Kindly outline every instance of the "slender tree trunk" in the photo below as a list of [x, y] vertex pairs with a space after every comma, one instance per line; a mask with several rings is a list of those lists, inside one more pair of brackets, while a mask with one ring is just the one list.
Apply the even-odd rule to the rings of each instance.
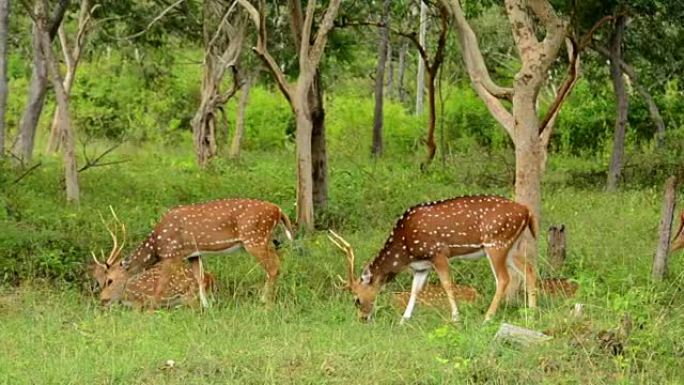
[[241, 95], [237, 106], [236, 119], [236, 126], [229, 153], [229, 157], [232, 159], [238, 159], [240, 155], [242, 140], [245, 129], [245, 113], [249, 98], [252, 82], [251, 76], [247, 76], [241, 87]]
[[618, 16], [615, 22], [614, 29], [610, 41], [610, 72], [616, 98], [616, 116], [613, 147], [610, 166], [608, 171], [607, 186], [607, 191], [612, 192], [617, 189], [622, 173], [624, 158], [624, 149], [628, 110], [628, 97], [620, 65], [622, 58], [622, 51], [621, 47], [627, 16]]
[[386, 26], [379, 28], [378, 53], [378, 60], [376, 68], [375, 83], [375, 103], [373, 128], [372, 155], [377, 158], [382, 154], [383, 148], [382, 132], [383, 130], [383, 117], [384, 89], [383, 89], [388, 47], [389, 39], [389, 14], [390, 0], [384, 0], [383, 5], [382, 23]]
[[656, 127], [655, 140], [656, 138], [656, 148], [662, 148], [665, 143], [665, 124], [661, 114], [657, 105], [654, 99], [645, 87], [636, 82], [635, 87], [646, 103], [651, 118]]
[[[418, 64], [416, 88], [416, 104], [415, 111], [416, 115], [422, 114], [424, 102], [425, 63], [419, 54], [418, 60]], [[427, 17], [427, 5], [421, 1], [420, 12], [419, 42], [422, 47], [426, 47]]]
[[323, 103], [323, 86], [320, 71], [316, 70], [309, 96], [311, 98], [308, 107], [311, 115], [310, 119], [312, 123], [311, 142], [312, 176], [312, 184], [313, 204], [316, 210], [322, 209], [327, 205], [328, 193], [327, 150], [326, 145], [325, 111]]
[[406, 57], [408, 49], [408, 43], [406, 40], [402, 40], [399, 53], [398, 69], [397, 84], [399, 99], [401, 103], [406, 103], [406, 90], [404, 86], [404, 78], [407, 64]]
[[436, 121], [435, 82], [436, 74], [432, 70], [428, 70], [428, 104], [429, 110], [428, 133], [426, 142], [427, 150], [427, 158], [421, 168], [425, 170], [432, 162], [435, 156], [436, 150], [435, 135]]
[[71, 125], [69, 113], [69, 100], [64, 87], [57, 61], [52, 51], [51, 42], [48, 33], [39, 29], [38, 33], [40, 40], [43, 56], [45, 59], [46, 65], [50, 75], [55, 94], [57, 105], [59, 109], [59, 132], [61, 133], [63, 150], [63, 159], [65, 171], [66, 196], [67, 202], [79, 204], [79, 195], [78, 174], [75, 153], [75, 140], [73, 131]]
[[[69, 98], [79, 60], [80, 60], [80, 47], [76, 49], [76, 55], [72, 55], [69, 51], [67, 39], [64, 31], [64, 27], [60, 26], [58, 34], [61, 46], [63, 51], [66, 64], [66, 72], [63, 85], [68, 99]], [[59, 149], [59, 141], [60, 137], [58, 128], [59, 116], [59, 109], [56, 105], [53, 115], [48, 143], [46, 149], [48, 153], [56, 153]], [[87, 0], [81, 4], [88, 7]], [[77, 40], [74, 44], [81, 44]]]
[[652, 275], [652, 280], [662, 280], [668, 272], [668, 254], [670, 245], [671, 231], [676, 201], [677, 177], [671, 176], [666, 183], [661, 218], [659, 229], [659, 240], [653, 262]]
[[5, 155], [5, 139], [6, 133], [5, 122], [6, 108], [9, 89], [8, 88], [7, 61], [8, 27], [9, 11], [9, 0], [0, 0], [0, 159], [3, 159]]

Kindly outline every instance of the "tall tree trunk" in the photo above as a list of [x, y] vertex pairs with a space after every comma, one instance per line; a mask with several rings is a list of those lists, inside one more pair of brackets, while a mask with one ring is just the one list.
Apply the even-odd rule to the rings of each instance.
[[616, 116], [613, 147], [610, 166], [608, 172], [606, 191], [612, 192], [616, 190], [622, 174], [624, 159], [624, 154], [625, 134], [627, 122], [628, 110], [628, 97], [620, 65], [622, 58], [622, 51], [621, 46], [627, 17], [621, 15], [615, 20], [614, 27], [610, 40], [610, 72], [616, 98]]
[[[38, 29], [34, 23], [32, 36], [33, 42], [33, 63], [32, 72], [26, 106], [20, 122], [19, 132], [13, 147], [13, 152], [20, 160], [20, 164], [26, 164], [30, 162], [33, 153], [36, 129], [44, 106], [47, 84], [48, 84], [46, 63], [41, 50], [41, 38]], [[50, 42], [55, 38], [58, 29], [62, 22], [64, 15], [69, 4], [69, 0], [60, 0], [51, 18], [47, 24], [46, 30], [48, 34]]]
[[7, 63], [8, 24], [9, 14], [9, 0], [0, 0], [0, 159], [4, 158], [5, 154], [5, 136], [6, 132], [5, 123], [6, 108], [9, 89], [8, 88]]
[[[40, 39], [40, 44], [47, 69], [50, 73], [50, 76], [55, 93], [56, 102], [59, 109], [59, 129], [62, 139], [64, 168], [65, 173], [66, 195], [67, 202], [79, 204], [79, 195], [78, 174], [75, 153], [75, 140], [73, 130], [71, 126], [69, 111], [69, 102], [59, 70], [59, 66], [52, 50], [50, 38], [47, 32], [41, 28], [38, 28], [38, 35]], [[37, 14], [39, 18], [44, 17], [45, 10], [40, 10]], [[37, 24], [42, 23], [39, 19]], [[46, 24], [44, 20], [42, 22]]]
[[383, 5], [383, 9], [382, 22], [384, 26], [379, 28], [378, 53], [378, 59], [375, 77], [375, 101], [372, 144], [372, 155], [376, 157], [381, 156], [383, 149], [383, 143], [382, 136], [383, 126], [384, 78], [389, 40], [389, 16], [390, 0], [384, 0]]
[[[416, 104], [415, 111], [416, 115], [422, 114], [424, 102], [425, 63], [419, 54], [418, 60], [418, 64], [416, 88]], [[427, 17], [427, 5], [421, 1], [420, 10], [419, 42], [420, 46], [426, 47]]]
[[408, 42], [403, 38], [400, 47], [398, 63], [398, 70], [397, 83], [398, 93], [399, 99], [401, 103], [406, 103], [406, 90], [404, 84], [404, 78], [407, 64], [406, 57], [408, 49]]
[[428, 101], [429, 113], [428, 130], [426, 143], [427, 149], [427, 157], [421, 168], [425, 171], [434, 158], [436, 151], [435, 135], [436, 121], [435, 82], [436, 74], [432, 70], [428, 70]]
[[252, 82], [252, 78], [248, 75], [242, 84], [241, 89], [241, 93], [239, 101], [237, 105], [236, 118], [236, 126], [229, 152], [229, 157], [232, 159], [238, 159], [240, 155], [241, 149], [242, 139], [244, 135], [245, 128], [245, 113], [249, 98]]
[[216, 107], [216, 100], [218, 92], [218, 85], [215, 81], [215, 75], [212, 61], [205, 61], [204, 74], [202, 84], [202, 92], [200, 106], [197, 111], [191, 122], [193, 130], [194, 143], [198, 165], [202, 168], [205, 168], [216, 154], [217, 150], [216, 139], [216, 124], [217, 120]]
[[325, 116], [325, 111], [323, 101], [323, 86], [320, 71], [316, 70], [311, 89], [309, 94], [310, 100], [309, 106], [312, 124], [311, 141], [312, 181], [313, 185], [312, 190], [313, 197], [312, 197], [314, 208], [317, 210], [323, 209], [327, 204], [328, 194], [328, 182], [326, 137]]

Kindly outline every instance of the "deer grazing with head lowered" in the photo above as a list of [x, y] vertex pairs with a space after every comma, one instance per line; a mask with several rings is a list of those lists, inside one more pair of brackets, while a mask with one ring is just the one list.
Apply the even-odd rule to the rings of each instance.
[[[109, 231], [114, 242], [114, 248], [104, 263], [97, 264], [92, 271], [102, 289], [100, 296], [102, 304], [107, 305], [115, 292], [119, 293], [130, 277], [164, 260], [171, 259], [191, 261], [193, 274], [199, 287], [199, 296], [203, 307], [208, 306], [204, 292], [201, 273], [200, 256], [208, 253], [222, 253], [234, 251], [242, 247], [250, 254], [254, 256], [264, 269], [267, 277], [262, 296], [263, 302], [271, 302], [274, 292], [274, 287], [279, 273], [280, 259], [272, 244], [273, 231], [280, 222], [284, 225], [286, 237], [292, 241], [292, 229], [289, 219], [278, 206], [268, 202], [252, 199], [236, 199], [217, 200], [203, 203], [179, 206], [169, 210], [158, 223], [150, 234], [128, 257], [119, 261], [119, 256], [123, 247], [119, 245], [113, 232]], [[165, 274], [161, 274], [153, 298], [159, 300], [169, 277]]]
[[[213, 291], [214, 285], [214, 279], [213, 275], [203, 270], [200, 262], [201, 273], [203, 277], [202, 286], [198, 285], [191, 267], [184, 260], [169, 259], [163, 260], [144, 271], [128, 278], [124, 284], [117, 286], [118, 291], [109, 290], [106, 298], [100, 298], [111, 304], [118, 302], [135, 309], [155, 309], [160, 307], [171, 308], [181, 306], [197, 307], [199, 297], [200, 289], [204, 289], [204, 293]], [[162, 276], [167, 276], [166, 282], [161, 288], [157, 298], [155, 298], [157, 287]], [[103, 263], [95, 259], [97, 265]]]
[[413, 275], [411, 294], [402, 318], [402, 323], [410, 318], [418, 295], [423, 287], [432, 268], [436, 271], [450, 303], [452, 320], [457, 321], [459, 316], [449, 272], [449, 259], [474, 259], [487, 256], [496, 282], [496, 291], [485, 317], [486, 322], [493, 317], [508, 286], [511, 271], [524, 276], [527, 287], [529, 307], [536, 307], [536, 278], [534, 267], [525, 261], [516, 251], [523, 233], [527, 228], [536, 238], [536, 220], [526, 206], [504, 198], [495, 196], [467, 196], [420, 204], [409, 209], [398, 220], [380, 253], [364, 268], [358, 281], [354, 276], [354, 252], [349, 243], [332, 231], [329, 237], [333, 243], [346, 252], [348, 263], [347, 287], [353, 292], [360, 320], [371, 320], [375, 299], [381, 288], [403, 270], [410, 269]]

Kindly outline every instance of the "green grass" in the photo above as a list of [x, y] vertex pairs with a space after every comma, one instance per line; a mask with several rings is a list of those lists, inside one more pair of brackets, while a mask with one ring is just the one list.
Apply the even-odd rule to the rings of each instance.
[[[645, 187], [608, 195], [596, 187], [572, 187], [566, 164], [582, 164], [580, 160], [553, 159], [545, 183], [542, 229], [560, 222], [567, 226], [569, 257], [563, 273], [581, 284], [577, 299], [542, 299], [539, 310], [526, 310], [517, 305], [502, 308], [492, 324], [482, 325], [483, 315], [493, 293], [494, 281], [486, 261], [453, 263], [453, 280], [476, 287], [482, 295], [477, 303], [461, 306], [462, 323], [450, 325], [447, 311], [418, 307], [410, 324], [398, 326], [401, 310], [392, 307], [389, 292], [410, 288], [410, 274], [403, 274], [380, 295], [375, 322], [368, 325], [356, 322], [350, 296], [336, 287], [336, 275], [344, 273], [344, 257], [329, 243], [322, 232], [284, 244], [282, 270], [276, 305], [268, 311], [257, 300], [265, 276], [251, 256], [244, 253], [206, 257], [207, 269], [217, 274], [219, 289], [211, 309], [203, 313], [188, 309], [142, 313], [121, 309], [103, 310], [85, 288], [84, 268], [89, 250], [109, 247], [109, 239], [97, 215], [111, 204], [129, 226], [129, 249], [144, 236], [166, 208], [179, 204], [231, 196], [259, 197], [278, 204], [294, 217], [294, 165], [291, 151], [247, 152], [239, 163], [219, 159], [209, 172], [198, 172], [188, 146], [181, 150], [127, 145], [113, 157], [130, 161], [118, 166], [91, 169], [81, 175], [83, 201], [79, 209], [63, 205], [59, 182], [59, 160], [44, 156], [43, 167], [3, 193], [0, 221], [0, 270], [6, 284], [0, 293], [0, 383], [11, 384], [259, 384], [343, 384], [542, 383], [551, 384], [678, 383], [684, 377], [682, 331], [684, 327], [684, 297], [680, 292], [684, 263], [678, 255], [671, 258], [671, 279], [660, 285], [648, 281], [661, 204], [660, 188]], [[333, 227], [356, 246], [358, 269], [379, 249], [397, 217], [408, 207], [420, 201], [480, 192], [510, 195], [507, 172], [496, 155], [462, 154], [424, 174], [417, 171], [422, 152], [402, 156], [391, 154], [379, 162], [332, 146], [330, 204], [318, 217], [324, 228]], [[491, 341], [499, 325], [503, 321], [548, 332], [555, 338], [539, 347], [523, 348]], [[615, 328], [625, 312], [635, 321], [623, 355], [614, 356], [602, 349], [596, 336], [600, 331]], [[573, 320], [568, 316], [574, 302], [586, 303], [586, 319]], [[541, 240], [539, 271], [545, 273], [545, 240]], [[165, 368], [166, 360], [175, 360], [174, 368]]]

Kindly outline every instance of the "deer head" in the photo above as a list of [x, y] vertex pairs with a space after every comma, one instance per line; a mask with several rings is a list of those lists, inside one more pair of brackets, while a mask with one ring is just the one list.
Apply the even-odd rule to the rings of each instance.
[[339, 235], [330, 229], [328, 237], [332, 243], [344, 251], [347, 257], [348, 267], [347, 277], [346, 281], [341, 277], [337, 277], [344, 283], [344, 287], [352, 292], [354, 296], [354, 302], [357, 309], [358, 318], [363, 321], [370, 321], [373, 312], [375, 299], [381, 288], [382, 284], [377, 280], [373, 281], [373, 276], [368, 266], [364, 267], [361, 277], [357, 280], [354, 273], [355, 259], [355, 255], [353, 249], [350, 244]]
[[671, 244], [671, 251], [673, 252], [678, 250], [684, 248], [684, 211], [682, 211], [680, 215], [680, 224], [674, 236], [673, 240]]
[[113, 245], [112, 249], [106, 259], [103, 252], [101, 251], [102, 262], [98, 259], [94, 252], [90, 251], [94, 262], [90, 267], [90, 273], [97, 282], [101, 290], [100, 297], [108, 299], [102, 303], [109, 303], [112, 298], [120, 298], [128, 275], [119, 263], [117, 263], [125, 244], [126, 234], [126, 230], [125, 226], [118, 218], [111, 205], [110, 210], [116, 224], [120, 226], [123, 240], [119, 242], [114, 230], [109, 227], [102, 217], [102, 221], [110, 235], [112, 239]]

